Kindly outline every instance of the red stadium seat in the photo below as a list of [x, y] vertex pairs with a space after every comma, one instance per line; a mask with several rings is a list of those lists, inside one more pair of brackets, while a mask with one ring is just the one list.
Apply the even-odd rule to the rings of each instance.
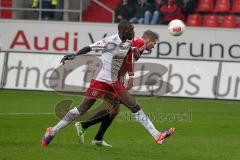
[[221, 25], [221, 27], [228, 28], [235, 28], [237, 25], [237, 20], [235, 15], [226, 15], [225, 17], [224, 15]]
[[233, 4], [232, 12], [236, 13], [240, 13], [240, 0], [235, 0]]
[[190, 14], [189, 16], [188, 14], [187, 21], [187, 26], [201, 26], [202, 24], [202, 18], [200, 14]]
[[[12, 11], [10, 10], [0, 10], [1, 18], [7, 19], [11, 19], [12, 17]], [[12, 2], [13, 4], [12, 0], [0, 0], [1, 4], [0, 2], [0, 7], [12, 7]]]
[[226, 12], [230, 12], [231, 4], [230, 5], [230, 0], [217, 0], [216, 3], [215, 8], [215, 12], [224, 12], [222, 13]]
[[216, 15], [206, 15], [204, 19], [203, 27], [204, 26], [205, 27], [218, 27], [218, 18], [220, 18]]
[[213, 0], [199, 0], [199, 5], [198, 3], [197, 11], [206, 12], [212, 12], [213, 10]]

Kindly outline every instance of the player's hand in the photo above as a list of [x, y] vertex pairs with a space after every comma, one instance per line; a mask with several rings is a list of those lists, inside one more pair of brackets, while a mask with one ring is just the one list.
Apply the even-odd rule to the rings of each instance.
[[130, 89], [133, 87], [133, 83], [134, 79], [133, 77], [129, 77], [128, 82], [127, 88]]
[[70, 55], [66, 55], [61, 59], [60, 64], [61, 62], [64, 66], [65, 62], [65, 61], [70, 60], [72, 60], [76, 58], [76, 55], [74, 54], [68, 54]]

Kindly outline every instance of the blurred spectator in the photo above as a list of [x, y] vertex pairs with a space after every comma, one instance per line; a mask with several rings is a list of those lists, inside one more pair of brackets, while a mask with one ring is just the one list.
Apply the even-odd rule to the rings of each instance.
[[134, 17], [132, 17], [129, 21], [132, 23], [136, 23], [141, 24], [145, 23], [145, 17], [146, 11], [149, 11], [151, 7], [149, 6], [151, 5], [146, 2], [144, 1], [146, 0], [138, 0], [138, 2], [135, 8], [135, 13]]
[[154, 0], [149, 1], [151, 0], [147, 1], [152, 4], [151, 7], [151, 11], [146, 11], [145, 16], [145, 24], [159, 24], [159, 20], [160, 21], [162, 20], [162, 16], [160, 12], [160, 6], [165, 2], [162, 0], [156, 0], [152, 1]]
[[128, 20], [132, 17], [134, 16], [134, 4], [129, 3], [129, 0], [122, 0], [117, 7], [115, 11], [115, 22], [117, 22], [117, 23], [124, 19], [127, 20]]
[[[42, 5], [43, 6], [40, 6], [43, 9], [56, 9], [56, 7], [58, 4], [58, 0], [33, 0], [32, 4], [32, 8], [37, 8], [39, 7], [39, 1], [41, 1]], [[47, 20], [55, 18], [54, 17], [54, 12], [50, 11], [43, 11], [41, 12], [42, 18], [43, 20]]]
[[160, 13], [161, 11], [163, 15], [163, 20], [162, 24], [168, 24], [171, 20], [178, 19], [184, 21], [185, 19], [183, 12], [183, 5], [182, 1], [178, 0], [167, 0], [160, 9]]
[[128, 2], [133, 5], [136, 5], [138, 2], [138, 0], [129, 0]]
[[197, 7], [199, 1], [197, 0], [186, 0], [184, 1], [183, 10], [184, 15], [186, 18], [189, 14], [194, 12], [194, 11]]
[[151, 5], [153, 5], [155, 2], [155, 0], [147, 0], [145, 1]]

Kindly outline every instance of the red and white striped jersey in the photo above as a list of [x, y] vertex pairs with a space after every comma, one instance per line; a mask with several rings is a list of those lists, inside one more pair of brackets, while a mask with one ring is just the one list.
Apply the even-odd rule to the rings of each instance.
[[96, 80], [109, 83], [112, 83], [118, 80], [118, 75], [121, 67], [125, 65], [127, 65], [126, 60], [127, 55], [129, 50], [131, 47], [131, 41], [128, 41], [122, 42], [118, 34], [116, 34], [109, 37], [107, 37], [95, 43], [90, 45], [91, 49], [94, 51], [101, 50], [102, 52], [102, 56], [101, 54], [100, 58], [102, 62], [102, 65], [95, 79]]
[[141, 38], [136, 38], [132, 40], [132, 44], [131, 48], [132, 47], [128, 52], [126, 57], [125, 60], [126, 65], [122, 65], [122, 66], [119, 71], [118, 78], [121, 82], [123, 82], [125, 78], [127, 71], [129, 76], [134, 76], [134, 63], [139, 59], [135, 59], [134, 56], [134, 54], [139, 54], [138, 52], [133, 52], [135, 51], [134, 48], [137, 48], [140, 52], [140, 55], [137, 57], [140, 57], [143, 52], [146, 48], [144, 40]]

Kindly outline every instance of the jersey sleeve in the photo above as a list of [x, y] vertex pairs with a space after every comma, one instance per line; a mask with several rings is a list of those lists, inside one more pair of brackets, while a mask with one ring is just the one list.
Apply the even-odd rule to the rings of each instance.
[[93, 50], [91, 51], [95, 51], [104, 50], [106, 46], [109, 41], [109, 38], [105, 38], [103, 39], [98, 41], [88, 46]]
[[131, 49], [129, 54], [128, 55], [127, 59], [128, 65], [128, 75], [130, 76], [134, 76], [134, 64], [135, 60], [134, 58], [134, 54], [138, 54], [138, 53], [134, 53], [136, 48], [137, 49], [140, 51], [140, 54], [142, 54], [146, 47], [145, 44], [144, 40], [140, 38], [135, 38], [137, 39], [133, 39], [132, 42], [132, 49]]
[[133, 48], [137, 48], [141, 51], [139, 52], [143, 52], [146, 48], [144, 40], [140, 38], [135, 38], [137, 39], [132, 40], [132, 46]]

